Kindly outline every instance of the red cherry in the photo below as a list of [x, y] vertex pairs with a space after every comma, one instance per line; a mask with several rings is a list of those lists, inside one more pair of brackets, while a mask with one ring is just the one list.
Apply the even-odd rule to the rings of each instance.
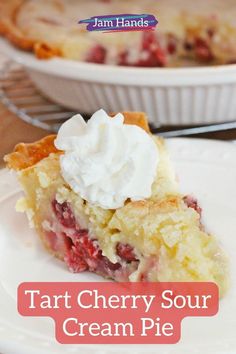
[[75, 223], [75, 218], [73, 214], [70, 206], [69, 203], [66, 202], [59, 204], [56, 199], [54, 201], [53, 199], [52, 206], [53, 210], [57, 218], [62, 225], [69, 228], [75, 228], [76, 222]]
[[116, 247], [116, 251], [118, 256], [122, 259], [128, 262], [135, 261], [137, 260], [135, 256], [133, 247], [128, 244], [126, 244], [118, 243]]
[[106, 50], [103, 46], [99, 45], [97, 45], [93, 47], [92, 48], [88, 54], [86, 61], [89, 62], [100, 64], [104, 64], [105, 63], [106, 55], [107, 51]]

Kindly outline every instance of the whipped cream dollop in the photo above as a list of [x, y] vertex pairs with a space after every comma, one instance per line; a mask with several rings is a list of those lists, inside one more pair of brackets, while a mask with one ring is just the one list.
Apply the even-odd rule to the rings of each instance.
[[86, 123], [81, 115], [76, 115], [64, 123], [59, 130], [55, 143], [56, 148], [65, 152], [60, 158], [60, 164], [62, 176], [75, 193], [79, 194], [85, 200], [97, 206], [107, 209], [113, 209], [122, 207], [128, 198], [134, 201], [144, 199], [150, 197], [153, 182], [157, 173], [157, 169], [159, 160], [158, 148], [151, 136], [138, 126], [124, 124], [124, 117], [120, 112], [113, 118], [109, 117], [104, 110], [98, 110]]

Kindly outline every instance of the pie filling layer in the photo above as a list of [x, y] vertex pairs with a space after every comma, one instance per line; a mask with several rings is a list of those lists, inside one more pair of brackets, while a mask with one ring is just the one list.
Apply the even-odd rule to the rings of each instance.
[[69, 204], [70, 203], [65, 202], [61, 204], [54, 199], [52, 203], [52, 210], [56, 218], [58, 223], [61, 227], [60, 231], [57, 226], [57, 232], [50, 231], [46, 231], [45, 235], [50, 248], [57, 253], [59, 257], [64, 259], [70, 271], [77, 273], [82, 272], [87, 270], [118, 281], [128, 281], [130, 274], [137, 270], [139, 262], [135, 254], [133, 247], [127, 244], [117, 243], [116, 248], [116, 253], [119, 258], [119, 262], [113, 263], [105, 256], [104, 256], [96, 238], [92, 235], [89, 234], [89, 230], [81, 228], [77, 222]]
[[[134, 49], [128, 48], [118, 53], [114, 64], [125, 66], [148, 67], [160, 67], [192, 65], [217, 64], [218, 58], [214, 51], [214, 38], [218, 34], [211, 28], [207, 28], [204, 37], [197, 33], [190, 37], [186, 35], [186, 39], [180, 39], [174, 34], [169, 34], [161, 36], [156, 35], [155, 32], [144, 32], [141, 36], [141, 44], [134, 54]], [[101, 44], [96, 44], [88, 51], [84, 61], [100, 64], [105, 64], [109, 63], [109, 50]], [[225, 64], [233, 64], [236, 60], [236, 56], [226, 60]]]
[[[159, 157], [158, 168], [151, 186], [151, 197], [133, 201], [128, 198], [121, 207], [113, 209], [107, 209], [82, 198], [79, 193], [74, 191], [62, 176], [60, 162], [63, 154], [50, 150], [49, 156], [41, 156], [43, 151], [42, 144], [52, 144], [48, 139], [29, 146], [21, 145], [6, 159], [9, 165], [19, 169], [19, 157], [23, 155], [23, 167], [19, 174], [19, 179], [25, 192], [25, 196], [17, 205], [18, 210], [26, 212], [31, 223], [35, 228], [49, 252], [64, 261], [72, 272], [78, 272], [89, 271], [117, 281], [182, 281], [190, 282], [199, 281], [213, 281], [219, 286], [220, 296], [224, 295], [228, 288], [228, 260], [215, 237], [205, 231], [201, 218], [201, 209], [194, 197], [179, 194], [175, 175], [172, 169], [163, 140], [153, 136], [153, 140], [158, 147]], [[31, 152], [33, 152], [33, 164], [31, 157]], [[24, 165], [28, 162], [28, 167]]]

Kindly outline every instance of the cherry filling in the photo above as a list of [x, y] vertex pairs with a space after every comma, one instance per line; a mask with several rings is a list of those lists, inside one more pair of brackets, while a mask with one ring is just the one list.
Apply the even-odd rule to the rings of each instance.
[[168, 53], [172, 55], [176, 53], [177, 49], [178, 40], [177, 39], [174, 35], [170, 34], [169, 35], [168, 41], [167, 48]]
[[199, 61], [208, 62], [213, 60], [214, 58], [209, 43], [205, 40], [199, 37], [197, 37], [194, 44], [195, 54], [197, 58]]
[[186, 51], [187, 52], [192, 52], [192, 53], [195, 57], [197, 61], [202, 62], [210, 62], [214, 60], [215, 58], [211, 48], [211, 45], [215, 35], [215, 31], [213, 28], [209, 28], [206, 30], [206, 34], [205, 38], [198, 36], [195, 37], [190, 40], [187, 38], [184, 42], [183, 47]]
[[137, 261], [137, 260], [135, 256], [133, 247], [128, 244], [126, 244], [118, 243], [116, 247], [116, 252], [119, 257], [124, 260], [128, 262], [128, 263], [133, 261]]
[[55, 200], [52, 201], [52, 210], [60, 226], [57, 232], [47, 232], [47, 239], [52, 250], [57, 252], [65, 261], [71, 272], [82, 272], [88, 270], [102, 275], [107, 277], [116, 278], [124, 280], [128, 280], [129, 274], [138, 268], [138, 262], [134, 254], [133, 248], [129, 245], [118, 243], [116, 249], [117, 255], [121, 258], [121, 262], [112, 263], [107, 257], [103, 255], [96, 239], [92, 239], [87, 229], [81, 229], [78, 224], [77, 224], [69, 202], [59, 203]]
[[[170, 33], [166, 36], [165, 43], [163, 43], [154, 31], [144, 31], [142, 34], [140, 49], [137, 49], [137, 54], [133, 57], [133, 48], [131, 49], [127, 48], [119, 52], [117, 58], [117, 64], [124, 66], [149, 67], [166, 67], [168, 64], [168, 59], [176, 55], [178, 47], [181, 47], [181, 42], [175, 35]], [[194, 56], [195, 60], [200, 63], [211, 62], [215, 59], [211, 48], [211, 44], [215, 35], [214, 29], [210, 28], [206, 30], [207, 37], [203, 38], [199, 36], [189, 39], [188, 36], [182, 41], [182, 47], [185, 51], [185, 55], [190, 57]], [[101, 64], [106, 64], [108, 57], [108, 51], [104, 46], [97, 44], [90, 49], [87, 55], [86, 61], [89, 62]]]
[[[97, 240], [92, 238], [87, 229], [82, 229], [78, 224], [72, 211], [70, 204], [66, 202], [59, 203], [56, 199], [52, 201], [52, 211], [57, 220], [56, 227], [56, 231], [49, 231], [45, 232], [47, 237], [48, 244], [52, 251], [56, 252], [56, 254], [66, 262], [70, 271], [75, 273], [79, 272], [88, 271], [97, 273], [106, 277], [112, 278], [119, 281], [129, 281], [129, 275], [135, 271], [138, 268], [139, 262], [131, 245], [118, 242], [116, 246], [116, 254], [121, 258], [119, 262], [113, 263], [105, 256], [102, 253]], [[196, 199], [191, 196], [185, 196], [184, 201], [187, 206], [194, 209], [201, 216], [201, 210]], [[139, 276], [141, 281], [148, 281], [145, 272]], [[153, 267], [153, 259], [150, 257], [150, 268]]]
[[167, 54], [165, 49], [161, 47], [157, 37], [154, 32], [148, 31], [143, 33], [141, 46], [140, 51], [136, 60], [129, 60], [129, 51], [127, 50], [120, 53], [118, 60], [119, 65], [129, 66], [146, 67], [163, 67], [167, 65]]
[[73, 245], [71, 249], [66, 256], [65, 260], [69, 268], [73, 272], [81, 272], [87, 270], [105, 275], [112, 275], [111, 273], [115, 271], [121, 267], [121, 264], [115, 263], [110, 262], [108, 258], [102, 255], [102, 252], [98, 245], [97, 241], [90, 238], [89, 239], [88, 230], [79, 230], [74, 234], [73, 239]]
[[95, 45], [97, 46], [92, 47], [90, 51], [87, 56], [86, 61], [89, 62], [100, 64], [104, 64], [106, 59], [107, 52], [105, 48], [104, 47], [100, 45]]
[[[141, 46], [140, 51], [138, 55], [136, 60], [131, 60], [128, 49], [120, 52], [117, 60], [119, 65], [128, 66], [151, 67], [161, 67], [166, 66], [167, 62], [167, 51], [171, 54], [175, 53], [176, 48], [176, 44], [174, 38], [170, 38], [170, 42], [167, 50], [161, 47], [157, 37], [154, 32], [147, 31], [143, 33]], [[107, 52], [106, 48], [99, 44], [91, 48], [86, 57], [86, 61], [99, 64], [104, 64], [107, 59]]]
[[184, 199], [185, 204], [190, 208], [194, 209], [200, 216], [201, 218], [202, 211], [201, 207], [198, 205], [198, 201], [194, 197], [187, 195], [189, 196], [185, 196]]
[[53, 200], [52, 204], [52, 208], [54, 213], [58, 220], [62, 225], [66, 227], [75, 228], [76, 224], [75, 218], [73, 214], [69, 204], [66, 202], [65, 202], [61, 204], [59, 203], [55, 200]]

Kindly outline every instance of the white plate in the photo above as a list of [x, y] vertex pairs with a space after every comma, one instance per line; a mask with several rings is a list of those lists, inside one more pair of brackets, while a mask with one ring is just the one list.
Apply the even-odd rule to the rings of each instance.
[[29, 229], [25, 216], [15, 212], [14, 207], [16, 201], [20, 194], [14, 174], [3, 170], [0, 174], [0, 302], [0, 351], [7, 354], [82, 353], [110, 354], [127, 353], [169, 353], [182, 354], [199, 353], [230, 354], [236, 353], [236, 338], [235, 334], [236, 324], [236, 204], [236, 148], [234, 144], [203, 140], [173, 139], [168, 141], [171, 156], [180, 180], [181, 188], [184, 193], [192, 193], [197, 196], [200, 203], [203, 207], [203, 214], [204, 222], [208, 230], [216, 234], [221, 241], [231, 260], [231, 289], [225, 298], [221, 301], [219, 315], [209, 318], [186, 318], [182, 324], [182, 338], [179, 344], [173, 345], [114, 345], [85, 345], [81, 346], [61, 345], [54, 340], [54, 325], [52, 320], [48, 318], [31, 318], [21, 317], [16, 311], [16, 289], [19, 283], [26, 281], [99, 281], [100, 277], [88, 273], [76, 274], [69, 273], [63, 263], [49, 256], [42, 248], [34, 231]]

